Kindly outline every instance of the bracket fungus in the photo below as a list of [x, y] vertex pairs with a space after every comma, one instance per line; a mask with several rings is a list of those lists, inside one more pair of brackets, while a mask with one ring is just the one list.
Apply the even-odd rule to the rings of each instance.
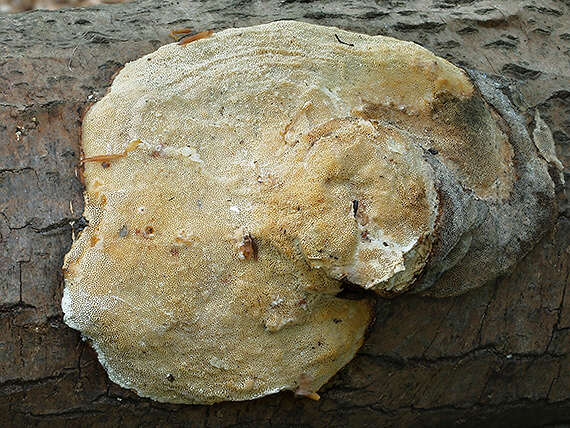
[[[114, 81], [109, 93], [89, 110], [83, 122], [85, 217], [89, 222], [65, 258], [64, 321], [90, 340], [111, 380], [142, 395], [162, 402], [207, 404], [227, 400], [247, 400], [288, 389], [318, 399], [316, 391], [355, 355], [373, 318], [374, 293], [387, 297], [410, 291], [445, 297], [477, 287], [508, 271], [551, 226], [555, 218], [554, 185], [548, 170], [555, 171], [556, 161], [548, 129], [537, 115], [534, 135], [497, 82], [480, 73], [464, 71], [415, 44], [380, 36], [370, 36], [305, 23], [284, 21], [252, 27], [225, 30], [183, 45], [171, 44], [125, 66]], [[370, 290], [350, 300], [341, 292], [345, 286]]]

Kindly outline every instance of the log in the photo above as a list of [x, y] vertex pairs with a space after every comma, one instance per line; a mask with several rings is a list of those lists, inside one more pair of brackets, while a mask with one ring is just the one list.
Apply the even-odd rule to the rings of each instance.
[[[132, 3], [53, 11], [36, 11], [0, 17], [0, 81], [0, 264], [4, 266], [0, 284], [0, 426], [130, 426], [332, 426], [551, 426], [570, 423], [570, 294], [565, 291], [570, 282], [570, 204], [568, 200], [570, 181], [570, 55], [569, 4], [555, 1], [486, 2], [478, 1], [419, 0], [410, 2], [272, 0], [265, 2], [229, 0], [193, 1], [162, 1], [144, 0]], [[460, 66], [506, 77], [518, 107], [531, 124], [536, 108], [553, 132], [559, 157], [565, 166], [566, 189], [559, 189], [559, 216], [557, 224], [511, 273], [486, 286], [454, 298], [435, 299], [412, 295], [378, 301], [375, 323], [357, 356], [322, 389], [320, 402], [296, 398], [288, 391], [252, 401], [221, 403], [209, 406], [159, 404], [111, 383], [92, 348], [64, 323], [61, 308], [63, 257], [71, 245], [73, 233], [81, 227], [83, 189], [79, 172], [81, 118], [91, 104], [102, 97], [121, 66], [171, 41], [167, 34], [174, 28], [190, 27], [197, 31], [258, 24], [280, 19], [296, 19], [371, 34], [382, 34], [416, 42]]]

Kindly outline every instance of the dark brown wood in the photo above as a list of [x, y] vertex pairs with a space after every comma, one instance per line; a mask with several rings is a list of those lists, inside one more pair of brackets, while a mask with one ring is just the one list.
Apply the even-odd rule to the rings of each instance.
[[[359, 355], [322, 390], [320, 402], [296, 398], [288, 392], [253, 401], [202, 406], [165, 405], [142, 399], [110, 382], [91, 348], [80, 339], [79, 333], [63, 325], [60, 305], [62, 289], [61, 265], [72, 239], [73, 223], [79, 221], [83, 210], [81, 182], [77, 176], [81, 117], [89, 106], [103, 95], [120, 67], [170, 41], [167, 34], [174, 28], [191, 27], [194, 31], [251, 25], [279, 19], [296, 19], [415, 41], [459, 65], [512, 78], [512, 88], [527, 99], [523, 113], [532, 113], [536, 107], [554, 132], [558, 154], [567, 169], [570, 165], [570, 15], [567, 1], [496, 1], [453, 2], [445, 0], [398, 2], [352, 1], [160, 1], [144, 0], [137, 3], [52, 12], [40, 11], [0, 17], [0, 264], [4, 268], [0, 280], [0, 426], [194, 426], [458, 426], [544, 426], [570, 423], [570, 291], [570, 207], [568, 196], [560, 195], [558, 224], [511, 274], [490, 285], [458, 297], [438, 300], [409, 295], [379, 303], [376, 322]], [[570, 191], [570, 175], [566, 173], [566, 193]]]

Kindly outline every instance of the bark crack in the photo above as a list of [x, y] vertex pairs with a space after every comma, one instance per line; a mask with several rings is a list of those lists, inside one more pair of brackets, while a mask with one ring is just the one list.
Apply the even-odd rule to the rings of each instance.
[[453, 299], [452, 303], [440, 321], [435, 334], [430, 343], [426, 348], [422, 354], [424, 358], [426, 358], [425, 356], [434, 343], [440, 332], [441, 327], [446, 319], [447, 319], [452, 310], [456, 303], [457, 299]]
[[487, 318], [490, 306], [495, 301], [497, 293], [498, 285], [499, 280], [497, 280], [492, 284], [493, 291], [491, 296], [486, 303], [485, 309], [482, 317], [481, 318], [479, 329], [476, 335], [475, 334], [476, 340], [482, 347], [483, 339], [483, 329], [485, 325], [486, 318]]
[[558, 359], [558, 369], [556, 374], [553, 378], [551, 383], [550, 383], [548, 391], [546, 395], [546, 398], [548, 401], [552, 401], [551, 398], [552, 389], [557, 382], [560, 376], [562, 365], [560, 361], [560, 359]]
[[8, 168], [0, 169], [0, 174], [10, 174], [8, 173], [14, 174], [18, 174], [23, 172], [30, 171], [34, 172], [36, 174], [36, 178], [38, 177], [36, 171], [31, 167], [25, 167], [21, 168]]

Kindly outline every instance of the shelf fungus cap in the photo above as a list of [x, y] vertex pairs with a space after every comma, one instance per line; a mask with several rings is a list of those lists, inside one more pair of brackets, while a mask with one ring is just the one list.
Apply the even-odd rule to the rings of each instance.
[[[546, 161], [540, 157], [525, 125], [497, 84], [476, 73], [469, 74], [413, 43], [347, 32], [334, 28], [287, 21], [253, 27], [226, 30], [185, 45], [171, 44], [123, 67], [107, 95], [90, 109], [83, 122], [85, 217], [89, 222], [65, 258], [64, 320], [90, 340], [112, 381], [158, 401], [178, 403], [212, 403], [227, 400], [246, 400], [288, 389], [316, 399], [316, 391], [355, 355], [373, 318], [373, 292], [389, 297], [409, 290], [449, 296], [485, 283], [513, 265], [553, 221], [553, 186]], [[547, 127], [540, 122], [541, 151], [554, 156]]]

